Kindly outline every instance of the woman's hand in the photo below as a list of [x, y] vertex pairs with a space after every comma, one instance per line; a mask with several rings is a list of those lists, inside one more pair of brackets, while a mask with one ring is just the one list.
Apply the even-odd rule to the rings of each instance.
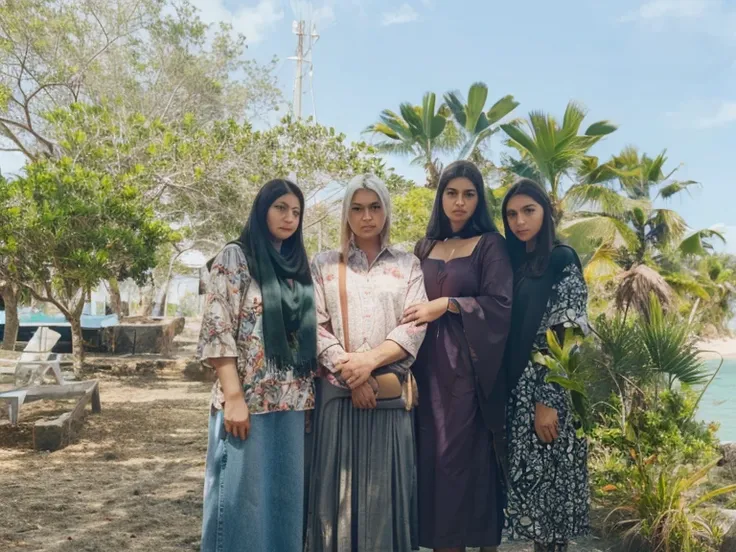
[[541, 403], [537, 402], [535, 410], [535, 430], [539, 439], [545, 443], [552, 443], [558, 436], [558, 414], [556, 409], [550, 408]]
[[236, 437], [244, 440], [247, 439], [250, 429], [250, 416], [248, 407], [242, 395], [225, 401], [224, 406], [224, 423], [226, 432]]
[[342, 378], [353, 391], [367, 382], [372, 373], [377, 367], [372, 355], [368, 352], [360, 353], [346, 353], [344, 358], [338, 361], [335, 368], [339, 371]]
[[416, 326], [430, 323], [438, 319], [447, 312], [450, 298], [442, 297], [429, 302], [411, 306], [405, 309], [401, 323], [404, 324], [411, 322]]
[[373, 409], [377, 407], [377, 402], [375, 391], [368, 381], [360, 386], [352, 390], [352, 403], [355, 408], [364, 409]]

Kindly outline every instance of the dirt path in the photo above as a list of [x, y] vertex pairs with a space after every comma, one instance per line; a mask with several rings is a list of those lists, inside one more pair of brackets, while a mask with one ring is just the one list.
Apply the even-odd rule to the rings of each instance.
[[[53, 454], [32, 451], [31, 426], [36, 419], [66, 410], [67, 406], [51, 403], [35, 403], [23, 410], [20, 427], [11, 429], [4, 419], [0, 424], [0, 551], [106, 552], [123, 550], [153, 552], [199, 550], [206, 433], [210, 384], [186, 379], [180, 367], [168, 368], [153, 375], [120, 377], [100, 375], [102, 415], [88, 416], [77, 443]], [[180, 356], [190, 355], [197, 328], [189, 326], [178, 340]], [[530, 545], [514, 544], [501, 547], [511, 552], [531, 551]], [[575, 550], [595, 550], [594, 541], [587, 540]]]

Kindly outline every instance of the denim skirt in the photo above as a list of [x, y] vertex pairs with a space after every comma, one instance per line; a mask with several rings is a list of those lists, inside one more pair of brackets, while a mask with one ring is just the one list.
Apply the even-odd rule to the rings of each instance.
[[303, 547], [304, 499], [304, 447], [305, 413], [294, 411], [275, 412], [252, 415], [249, 437], [244, 441], [224, 432], [223, 411], [214, 411], [210, 417], [204, 493], [204, 505], [201, 552], [301, 552]]

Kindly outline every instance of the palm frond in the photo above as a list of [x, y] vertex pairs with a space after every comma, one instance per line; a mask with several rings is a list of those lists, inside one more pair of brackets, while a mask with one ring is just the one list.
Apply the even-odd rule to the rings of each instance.
[[622, 269], [616, 262], [616, 251], [611, 244], [606, 243], [597, 248], [589, 260], [584, 268], [584, 277], [587, 283], [606, 282], [611, 280], [621, 273]]
[[489, 110], [486, 115], [489, 126], [495, 124], [517, 108], [520, 104], [516, 101], [512, 95], [507, 95], [496, 102]]
[[510, 157], [505, 159], [504, 168], [508, 171], [521, 178], [528, 178], [537, 182], [541, 185], [544, 185], [544, 180], [542, 176], [538, 171], [536, 166], [533, 163], [526, 159], [522, 159], [518, 160]]
[[668, 209], [654, 209], [650, 219], [650, 225], [653, 227], [650, 233], [657, 243], [665, 246], [681, 239], [686, 229], [686, 225], [684, 219], [676, 211]]
[[567, 106], [563, 117], [562, 128], [563, 132], [571, 136], [577, 136], [583, 121], [587, 114], [587, 110], [581, 103], [574, 101], [570, 101]]
[[708, 379], [709, 375], [700, 357], [688, 324], [684, 322], [676, 315], [665, 315], [656, 292], [650, 295], [646, 319], [642, 319], [640, 326], [642, 341], [648, 353], [652, 367], [657, 372], [668, 378], [670, 387], [677, 381], [687, 385], [699, 385], [705, 383]]
[[612, 133], [616, 131], [618, 127], [612, 123], [608, 121], [599, 121], [589, 126], [585, 133], [586, 136], [595, 137], [602, 137]]
[[511, 142], [510, 145], [528, 153], [534, 158], [538, 153], [538, 149], [533, 137], [528, 134], [519, 127], [519, 125], [511, 124], [504, 124], [500, 126], [504, 132], [509, 136]]
[[656, 271], [645, 265], [641, 264], [632, 268], [621, 275], [618, 287], [616, 291], [616, 305], [618, 309], [623, 311], [631, 307], [635, 308], [638, 312], [648, 315], [651, 303], [650, 297], [654, 293], [660, 306], [670, 307], [672, 299], [672, 290], [662, 276]]
[[695, 296], [707, 301], [711, 297], [704, 286], [695, 279], [687, 275], [680, 273], [663, 274], [665, 281], [676, 291], [681, 294], [685, 293], [691, 295]]
[[395, 142], [390, 142], [384, 141], [374, 144], [374, 146], [379, 152], [394, 155], [404, 156], [409, 155], [415, 152], [413, 144], [399, 141]]
[[444, 95], [445, 104], [449, 109], [457, 122], [462, 128], [466, 128], [467, 118], [464, 102], [458, 91], [452, 91], [454, 92], [449, 92]]
[[668, 199], [673, 196], [683, 191], [687, 191], [690, 187], [700, 185], [695, 181], [689, 180], [687, 181], [676, 181], [672, 182], [660, 189], [658, 196], [664, 199]]
[[467, 103], [465, 107], [466, 119], [465, 129], [472, 133], [479, 131], [478, 124], [481, 117], [484, 113], [485, 104], [488, 96], [488, 87], [485, 83], [479, 82], [472, 84], [469, 90]]
[[719, 239], [722, 243], [726, 243], [725, 237], [721, 232], [711, 229], [703, 229], [694, 232], [680, 243], [679, 249], [683, 255], [705, 255], [714, 248], [707, 240], [714, 238]]
[[580, 242], [609, 243], [616, 247], [625, 246], [632, 251], [640, 248], [640, 242], [636, 233], [623, 221], [615, 217], [593, 213], [576, 213], [576, 218], [565, 222], [559, 231], [571, 240], [579, 240]]
[[626, 205], [622, 196], [613, 190], [605, 186], [598, 184], [579, 184], [570, 188], [566, 194], [564, 200], [566, 210], [573, 211], [585, 206], [599, 211], [607, 215], [619, 216], [624, 214], [626, 210]]

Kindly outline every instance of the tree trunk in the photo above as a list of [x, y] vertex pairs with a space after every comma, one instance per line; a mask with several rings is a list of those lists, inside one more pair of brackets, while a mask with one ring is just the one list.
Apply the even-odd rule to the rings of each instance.
[[18, 290], [11, 284], [9, 283], [2, 288], [2, 296], [5, 308], [5, 323], [3, 341], [0, 349], [13, 351], [15, 348], [19, 327], [18, 306]]
[[75, 376], [80, 377], [82, 373], [84, 362], [84, 345], [81, 321], [81, 317], [84, 306], [84, 294], [76, 306], [74, 304], [69, 321], [71, 326], [73, 361], [73, 368]]
[[152, 316], [154, 305], [156, 288], [152, 284], [150, 291], [145, 289], [141, 291], [141, 306], [140, 315], [146, 317]]
[[[165, 317], [169, 314], [167, 312], [168, 308], [169, 290], [171, 284], [174, 265], [176, 261], [183, 252], [176, 252], [171, 258], [163, 287], [163, 291], [160, 302], [162, 312], [158, 313], [160, 316]], [[154, 295], [154, 301], [155, 299], [155, 293]]]
[[426, 185], [428, 188], [436, 190], [438, 188], [440, 176], [440, 173], [435, 163], [431, 159], [425, 164], [425, 168], [427, 175], [427, 181]]
[[122, 303], [120, 291], [119, 283], [116, 279], [112, 278], [108, 281], [108, 285], [110, 296], [110, 306], [113, 314], [119, 315], [117, 317], [122, 317]]

